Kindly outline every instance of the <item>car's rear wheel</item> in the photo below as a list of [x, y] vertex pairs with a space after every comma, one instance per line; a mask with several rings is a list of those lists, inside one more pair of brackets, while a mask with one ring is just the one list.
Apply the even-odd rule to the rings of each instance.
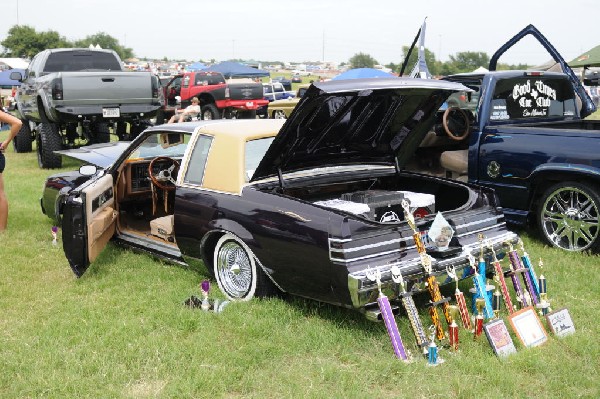
[[25, 120], [21, 120], [22, 125], [17, 135], [14, 137], [13, 144], [16, 153], [24, 153], [32, 151], [32, 146], [33, 140], [32, 133], [29, 121]]
[[202, 112], [201, 110], [202, 118], [203, 120], [207, 120], [220, 119], [220, 113], [217, 107], [213, 104], [205, 104], [207, 105], [202, 106]]
[[280, 110], [275, 110], [272, 115], [273, 115], [273, 119], [287, 119], [286, 115], [285, 115], [284, 111]]
[[275, 290], [273, 284], [258, 265], [256, 259], [251, 250], [240, 240], [232, 234], [225, 234], [218, 241], [214, 250], [213, 269], [215, 278], [220, 289], [228, 299], [233, 300], [247, 301], [255, 297], [265, 297], [273, 294]]
[[543, 195], [538, 208], [538, 223], [544, 239], [551, 245], [569, 251], [598, 251], [600, 247], [600, 199], [598, 187], [591, 185], [585, 185], [575, 182], [562, 182], [549, 187]]
[[60, 134], [56, 125], [52, 123], [48, 123], [42, 122], [39, 127], [39, 131], [37, 137], [37, 149], [38, 163], [41, 168], [60, 168], [62, 164], [62, 159], [60, 155], [55, 155], [53, 151], [62, 150], [62, 142]]

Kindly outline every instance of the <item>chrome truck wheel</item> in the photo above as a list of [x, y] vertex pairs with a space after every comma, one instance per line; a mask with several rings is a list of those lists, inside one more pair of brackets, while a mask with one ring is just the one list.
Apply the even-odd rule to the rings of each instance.
[[544, 239], [551, 245], [569, 251], [597, 251], [600, 246], [600, 198], [596, 187], [573, 182], [563, 182], [550, 187], [545, 193], [540, 201], [541, 205], [538, 209], [538, 223]]

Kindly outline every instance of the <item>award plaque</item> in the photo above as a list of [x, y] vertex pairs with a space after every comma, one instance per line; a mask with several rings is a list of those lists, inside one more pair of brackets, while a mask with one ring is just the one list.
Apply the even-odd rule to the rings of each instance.
[[549, 313], [545, 315], [547, 322], [547, 324], [552, 333], [559, 337], [563, 337], [571, 334], [575, 332], [574, 324], [567, 309], [565, 308]]
[[509, 316], [510, 323], [514, 331], [523, 345], [527, 347], [532, 347], [540, 345], [547, 341], [547, 335], [533, 307], [530, 306], [515, 313]]
[[508, 330], [503, 320], [501, 319], [496, 319], [487, 323], [483, 326], [486, 336], [496, 355], [500, 357], [504, 357], [516, 352], [516, 349]]

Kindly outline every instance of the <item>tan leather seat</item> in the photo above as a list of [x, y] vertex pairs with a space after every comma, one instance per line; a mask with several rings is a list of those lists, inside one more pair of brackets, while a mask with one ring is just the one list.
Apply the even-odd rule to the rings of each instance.
[[174, 242], [173, 229], [173, 215], [167, 215], [153, 220], [150, 222], [151, 232], [152, 235], [159, 237], [167, 241]]
[[461, 150], [447, 151], [443, 152], [440, 157], [440, 163], [443, 168], [459, 175], [464, 175], [468, 173], [468, 149]]

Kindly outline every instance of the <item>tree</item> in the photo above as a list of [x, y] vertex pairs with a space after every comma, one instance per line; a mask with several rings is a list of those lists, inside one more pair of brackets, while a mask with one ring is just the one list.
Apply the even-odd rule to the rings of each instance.
[[126, 48], [120, 45], [118, 40], [104, 32], [99, 32], [99, 33], [92, 35], [86, 37], [86, 38], [79, 40], [74, 43], [75, 47], [79, 47], [86, 48], [93, 44], [93, 46], [98, 45], [104, 49], [112, 49], [123, 59], [133, 58], [133, 50], [130, 48]]
[[3, 54], [13, 57], [31, 58], [39, 52], [49, 48], [71, 47], [72, 45], [66, 38], [62, 37], [55, 31], [48, 31], [39, 33], [32, 27], [25, 25], [15, 25], [9, 29], [7, 37], [0, 43], [5, 50]]
[[367, 54], [362, 53], [358, 53], [349, 59], [349, 63], [352, 68], [373, 68], [378, 62], [374, 58]]
[[460, 52], [455, 55], [450, 55], [450, 63], [455, 71], [454, 73], [459, 73], [470, 72], [482, 66], [486, 68], [489, 64], [490, 58], [486, 53], [482, 52]]

